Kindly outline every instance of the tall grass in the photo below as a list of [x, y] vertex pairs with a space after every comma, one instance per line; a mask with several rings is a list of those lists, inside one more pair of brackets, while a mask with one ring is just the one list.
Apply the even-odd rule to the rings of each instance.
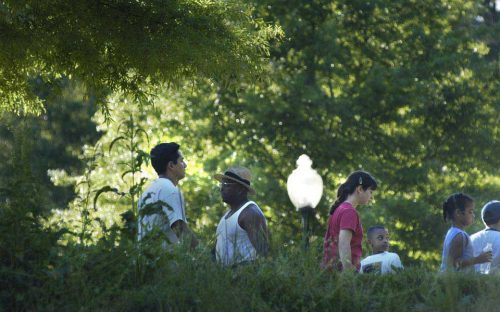
[[233, 268], [223, 268], [213, 262], [209, 249], [202, 246], [193, 251], [182, 245], [177, 246], [173, 252], [164, 252], [159, 241], [150, 241], [140, 244], [119, 238], [119, 229], [115, 228], [112, 233], [94, 245], [82, 247], [78, 245], [61, 246], [52, 264], [36, 272], [23, 272], [33, 281], [28, 288], [15, 290], [19, 300], [4, 296], [9, 285], [3, 284], [1, 297], [4, 308], [13, 308], [17, 310], [47, 310], [138, 311], [334, 311], [399, 311], [403, 310], [426, 311], [484, 311], [497, 309], [500, 303], [497, 293], [500, 286], [500, 278], [470, 274], [440, 274], [419, 268], [408, 268], [399, 274], [380, 276], [349, 273], [340, 274], [320, 271], [318, 248], [311, 248], [307, 254], [300, 248], [282, 248], [266, 259], [260, 259], [256, 263]]

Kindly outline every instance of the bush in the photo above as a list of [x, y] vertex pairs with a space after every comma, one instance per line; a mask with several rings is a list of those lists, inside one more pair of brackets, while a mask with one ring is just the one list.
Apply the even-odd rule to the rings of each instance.
[[132, 311], [302, 311], [380, 311], [403, 310], [428, 311], [458, 311], [485, 310], [497, 308], [500, 302], [496, 293], [500, 283], [500, 278], [470, 274], [440, 274], [419, 268], [408, 268], [399, 274], [380, 276], [349, 273], [340, 274], [319, 271], [319, 248], [311, 248], [308, 253], [295, 247], [277, 249], [273, 256], [249, 265], [225, 269], [214, 263], [207, 247], [201, 247], [189, 253], [184, 246], [178, 246], [170, 253], [163, 251], [160, 241], [151, 241], [139, 245], [132, 241], [115, 239], [120, 236], [109, 235], [107, 239], [101, 239], [97, 244], [90, 246], [69, 245], [61, 248], [56, 263], [44, 270], [31, 275], [35, 279], [25, 290], [18, 288], [16, 296], [24, 299], [14, 306], [5, 301], [5, 287], [2, 293], [4, 307], [19, 310], [81, 310]]

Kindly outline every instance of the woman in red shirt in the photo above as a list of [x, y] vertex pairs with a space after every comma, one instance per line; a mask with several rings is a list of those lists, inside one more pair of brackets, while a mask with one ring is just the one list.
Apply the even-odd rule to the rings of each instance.
[[377, 187], [377, 182], [369, 173], [362, 171], [357, 171], [350, 174], [346, 182], [342, 183], [337, 192], [337, 198], [335, 202], [331, 207], [327, 230], [324, 239], [324, 254], [322, 264], [323, 269], [334, 269], [339, 271], [346, 270], [359, 270], [362, 253], [362, 246], [363, 230], [360, 218], [356, 208], [359, 205], [363, 205], [368, 204], [372, 197], [372, 193]]

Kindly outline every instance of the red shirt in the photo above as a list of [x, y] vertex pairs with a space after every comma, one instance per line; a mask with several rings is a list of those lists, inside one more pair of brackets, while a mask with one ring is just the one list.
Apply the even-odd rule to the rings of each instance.
[[340, 271], [342, 270], [342, 266], [338, 258], [338, 241], [340, 230], [350, 230], [353, 234], [350, 244], [351, 250], [351, 257], [352, 263], [359, 271], [362, 252], [362, 247], [363, 229], [359, 215], [356, 209], [349, 202], [343, 202], [334, 212], [329, 218], [328, 223], [328, 227], [324, 239], [324, 247], [323, 266], [329, 268], [335, 268]]

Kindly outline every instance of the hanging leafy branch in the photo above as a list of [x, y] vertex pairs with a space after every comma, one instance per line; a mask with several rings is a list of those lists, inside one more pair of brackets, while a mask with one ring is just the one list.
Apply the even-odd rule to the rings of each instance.
[[167, 83], [176, 86], [180, 80], [204, 77], [225, 81], [237, 80], [245, 76], [252, 77], [262, 71], [263, 60], [268, 54], [268, 41], [280, 34], [280, 30], [252, 17], [252, 7], [239, 1], [183, 0], [170, 1], [84, 0], [25, 1], [5, 0], [0, 2], [0, 100], [0, 109], [21, 113], [42, 111], [42, 102], [33, 93], [28, 82], [29, 77], [40, 76], [47, 80], [65, 76], [81, 81], [87, 86], [90, 93], [102, 101], [110, 91], [122, 91], [139, 98], [147, 97], [146, 85], [156, 85]]

